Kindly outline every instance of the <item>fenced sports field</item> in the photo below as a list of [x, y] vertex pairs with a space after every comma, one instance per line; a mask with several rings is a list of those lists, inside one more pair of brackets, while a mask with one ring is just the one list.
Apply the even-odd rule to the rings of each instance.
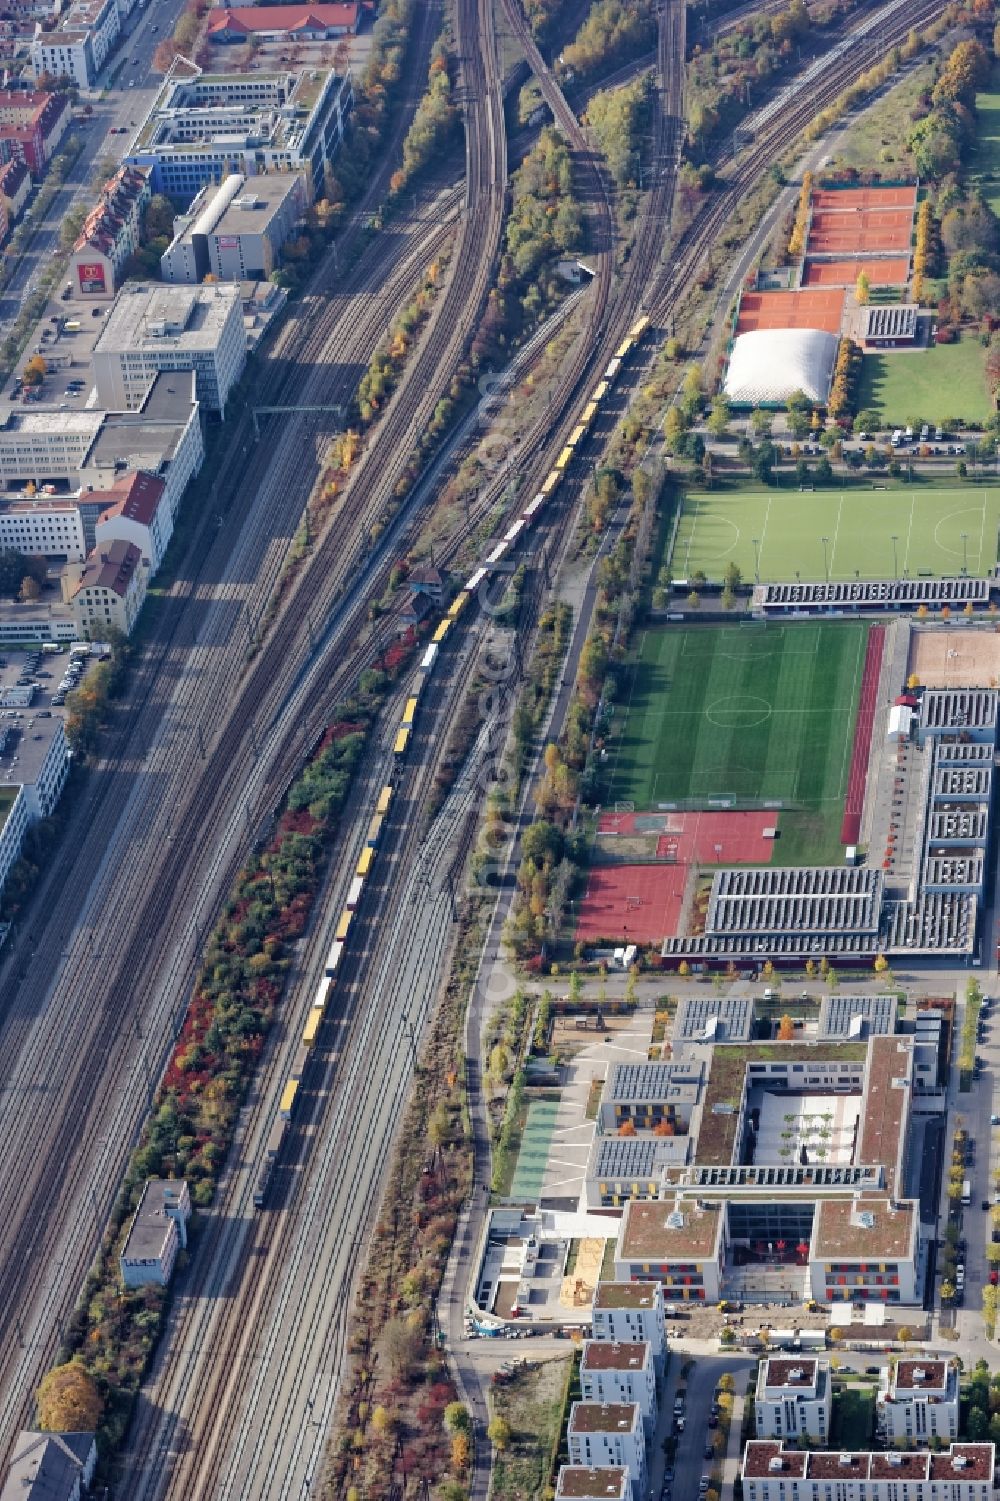
[[[642, 637], [627, 699], [621, 708], [612, 747], [612, 799], [624, 806], [653, 810], [664, 804], [718, 806], [727, 799], [744, 806], [772, 802], [801, 810], [802, 835], [819, 851], [837, 847], [850, 767], [856, 713], [869, 627], [865, 622], [803, 622], [792, 625], [760, 624], [646, 630]], [[777, 860], [795, 857], [794, 820], [774, 812], [782, 831]]]
[[711, 580], [720, 580], [729, 562], [735, 562], [748, 582], [754, 579], [758, 564], [761, 581], [824, 580], [844, 580], [901, 576], [976, 574], [988, 572], [997, 563], [1000, 520], [1000, 486], [945, 488], [915, 485], [882, 490], [737, 490], [687, 494], [670, 563], [675, 579], [687, 578], [700, 569]]

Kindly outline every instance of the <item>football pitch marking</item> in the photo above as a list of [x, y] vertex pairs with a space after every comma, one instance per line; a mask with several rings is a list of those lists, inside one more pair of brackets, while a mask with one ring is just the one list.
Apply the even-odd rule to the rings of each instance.
[[973, 572], [979, 572], [982, 556], [982, 540], [985, 524], [986, 499], [984, 494], [982, 509], [972, 506], [958, 508], [939, 519], [935, 526], [933, 537], [934, 543], [942, 553], [951, 555], [957, 558], [963, 556], [962, 549], [949, 547], [941, 542], [939, 535], [940, 528], [960, 516], [980, 514], [981, 518], [981, 538], [979, 552]]
[[702, 709], [703, 717], [710, 723], [722, 729], [752, 728], [765, 722], [774, 712], [774, 707], [768, 699], [751, 694], [733, 694], [716, 700]]

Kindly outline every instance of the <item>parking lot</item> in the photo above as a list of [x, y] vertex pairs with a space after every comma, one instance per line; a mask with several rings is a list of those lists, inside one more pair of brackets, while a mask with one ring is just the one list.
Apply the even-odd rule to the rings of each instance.
[[[4, 393], [5, 399], [31, 410], [54, 407], [59, 410], [83, 410], [92, 404], [91, 357], [102, 328], [108, 304], [57, 295], [48, 304], [34, 331], [14, 377]], [[26, 384], [23, 378], [26, 365], [39, 356], [45, 361], [46, 369], [40, 384]]]

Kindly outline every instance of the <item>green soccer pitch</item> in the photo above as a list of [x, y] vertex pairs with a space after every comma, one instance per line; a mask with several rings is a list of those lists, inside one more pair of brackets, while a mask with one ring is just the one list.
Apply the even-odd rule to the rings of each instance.
[[710, 580], [720, 580], [728, 563], [736, 562], [746, 583], [753, 580], [758, 569], [762, 581], [810, 581], [863, 579], [926, 575], [982, 574], [997, 563], [1000, 520], [1000, 488], [910, 486], [883, 490], [739, 490], [687, 494], [670, 563], [675, 579], [684, 579], [701, 569]]
[[658, 804], [731, 798], [744, 805], [779, 800], [797, 805], [801, 815], [781, 814], [779, 860], [840, 858], [839, 837], [868, 632], [867, 622], [799, 622], [792, 624], [755, 623], [742, 626], [647, 629], [642, 636], [620, 728], [612, 749], [612, 801], [633, 803], [637, 810], [657, 809]]

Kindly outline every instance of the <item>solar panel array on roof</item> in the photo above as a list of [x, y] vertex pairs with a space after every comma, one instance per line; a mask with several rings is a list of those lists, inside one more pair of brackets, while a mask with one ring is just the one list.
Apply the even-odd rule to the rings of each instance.
[[896, 996], [879, 995], [851, 996], [838, 993], [822, 997], [818, 1026], [818, 1040], [848, 1037], [852, 1021], [858, 1017], [863, 1018], [867, 1035], [887, 1035], [895, 1032], [896, 1018]]

